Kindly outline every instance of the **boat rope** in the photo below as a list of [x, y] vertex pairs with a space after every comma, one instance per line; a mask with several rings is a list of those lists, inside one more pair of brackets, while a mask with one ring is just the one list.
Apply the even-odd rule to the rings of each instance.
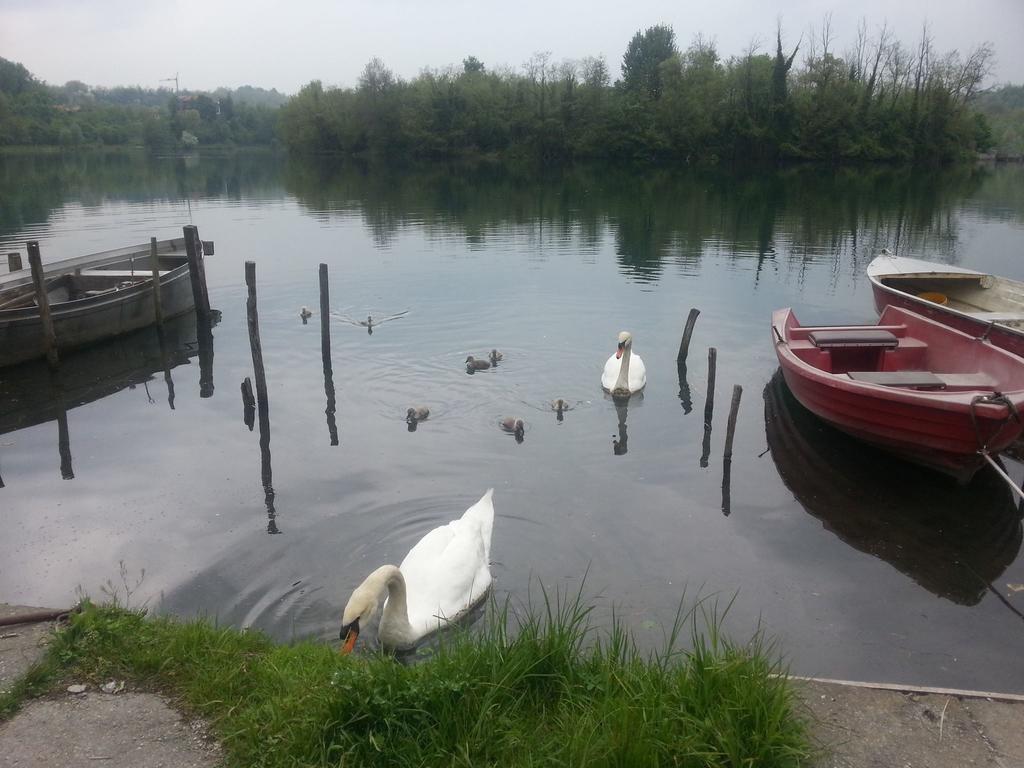
[[[1005, 427], [1012, 423], [1021, 424], [1021, 415], [1012, 401], [1005, 394], [995, 390], [992, 394], [980, 394], [973, 397], [970, 402], [970, 417], [975, 434], [979, 452], [984, 454], [988, 454], [988, 444], [1001, 435]], [[975, 407], [980, 403], [998, 405], [1005, 405], [1007, 409], [1007, 415], [997, 427], [994, 433], [986, 440], [982, 438]]]
[[1000, 465], [993, 458], [985, 449], [978, 452], [997, 472], [1019, 498], [1024, 500], [1024, 491], [1014, 482]]

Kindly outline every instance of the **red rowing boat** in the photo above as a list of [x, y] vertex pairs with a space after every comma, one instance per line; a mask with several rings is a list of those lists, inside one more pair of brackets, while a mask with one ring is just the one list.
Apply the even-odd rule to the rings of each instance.
[[1021, 412], [1024, 408], [1024, 360], [983, 340], [966, 334], [905, 309], [889, 306], [884, 310], [877, 325], [802, 327], [790, 308], [773, 312], [772, 329], [776, 350], [786, 383], [799, 401], [814, 414], [843, 431], [911, 461], [949, 474], [966, 483], [984, 462], [982, 450], [994, 455], [1008, 447], [1022, 432]]

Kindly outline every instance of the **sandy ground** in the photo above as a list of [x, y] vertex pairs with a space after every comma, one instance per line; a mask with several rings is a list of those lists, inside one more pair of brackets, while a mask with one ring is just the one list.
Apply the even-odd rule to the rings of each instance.
[[[952, 695], [881, 690], [815, 681], [795, 682], [820, 752], [812, 763], [813, 768], [962, 768], [968, 766], [1023, 768], [1024, 760], [1024, 703]], [[159, 695], [126, 691], [111, 694], [92, 688], [80, 694], [63, 691], [27, 703], [13, 718], [0, 724], [0, 767], [70, 766], [96, 764], [112, 768], [196, 768], [219, 765], [222, 756], [218, 745], [209, 738], [202, 723], [187, 721]], [[6, 690], [44, 651], [51, 623], [0, 627], [0, 690]], [[0, 604], [0, 616], [36, 609]]]

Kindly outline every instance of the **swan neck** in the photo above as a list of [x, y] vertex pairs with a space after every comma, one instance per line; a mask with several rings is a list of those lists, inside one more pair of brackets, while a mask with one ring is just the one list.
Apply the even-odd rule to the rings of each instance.
[[378, 596], [386, 590], [388, 594], [388, 598], [382, 613], [380, 625], [380, 634], [390, 637], [398, 636], [405, 637], [410, 636], [412, 632], [408, 617], [407, 590], [405, 579], [399, 568], [393, 565], [385, 565], [373, 572], [367, 580], [371, 582]]
[[619, 373], [618, 378], [615, 384], [614, 390], [629, 390], [629, 381], [628, 376], [631, 353], [631, 344], [626, 344], [623, 349]]

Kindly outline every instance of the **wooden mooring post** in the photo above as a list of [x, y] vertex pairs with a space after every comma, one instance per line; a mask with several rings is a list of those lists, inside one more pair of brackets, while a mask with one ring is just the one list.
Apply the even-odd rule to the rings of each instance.
[[261, 463], [261, 476], [265, 494], [265, 502], [268, 518], [267, 531], [270, 535], [280, 533], [276, 520], [275, 493], [272, 482], [272, 471], [270, 445], [270, 428], [268, 395], [259, 330], [256, 284], [256, 262], [246, 261], [244, 266], [247, 291], [247, 320], [254, 371], [260, 441]]
[[724, 453], [724, 459], [729, 462], [732, 457], [732, 450], [737, 417], [742, 395], [742, 385], [734, 385], [727, 425]]
[[724, 516], [729, 516], [731, 509], [731, 472], [732, 450], [736, 424], [742, 393], [742, 386], [734, 385], [727, 425], [727, 429], [725, 441], [723, 465], [722, 496], [722, 511]]
[[21, 255], [16, 252], [8, 253], [8, 262], [9, 272], [20, 271], [23, 267]]
[[256, 264], [252, 261], [246, 261], [244, 266], [246, 283], [248, 294], [246, 306], [248, 328], [255, 379], [257, 404], [259, 408], [261, 417], [268, 412], [268, 397], [266, 379], [260, 337], [257, 304], [256, 277]]
[[702, 454], [700, 460], [700, 467], [707, 468], [710, 454], [710, 442], [712, 427], [715, 394], [716, 364], [717, 350], [712, 346], [708, 351], [708, 368], [707, 389], [704, 413], [704, 435], [702, 443]]
[[339, 442], [336, 420], [336, 396], [333, 378], [333, 367], [331, 355], [329, 278], [327, 263], [320, 263], [319, 269], [320, 311], [322, 359], [326, 402], [325, 411], [331, 446], [337, 446]]
[[685, 324], [684, 330], [677, 356], [677, 364], [685, 365], [691, 338], [696, 321], [701, 311], [696, 308], [691, 308]]
[[161, 326], [163, 322], [163, 317], [159, 268], [159, 260], [157, 252], [157, 241], [156, 237], [151, 237], [150, 248], [150, 254], [152, 277], [152, 287], [154, 306], [154, 318], [157, 326]]
[[35, 290], [36, 299], [39, 309], [43, 338], [43, 345], [47, 360], [51, 368], [56, 368], [59, 363], [57, 351], [57, 344], [41, 261], [39, 245], [37, 241], [27, 241], [28, 256]]
[[199, 236], [197, 227], [193, 225], [183, 227], [192, 290], [196, 314], [198, 319], [201, 323], [210, 324], [210, 308], [203, 261], [203, 246]]

